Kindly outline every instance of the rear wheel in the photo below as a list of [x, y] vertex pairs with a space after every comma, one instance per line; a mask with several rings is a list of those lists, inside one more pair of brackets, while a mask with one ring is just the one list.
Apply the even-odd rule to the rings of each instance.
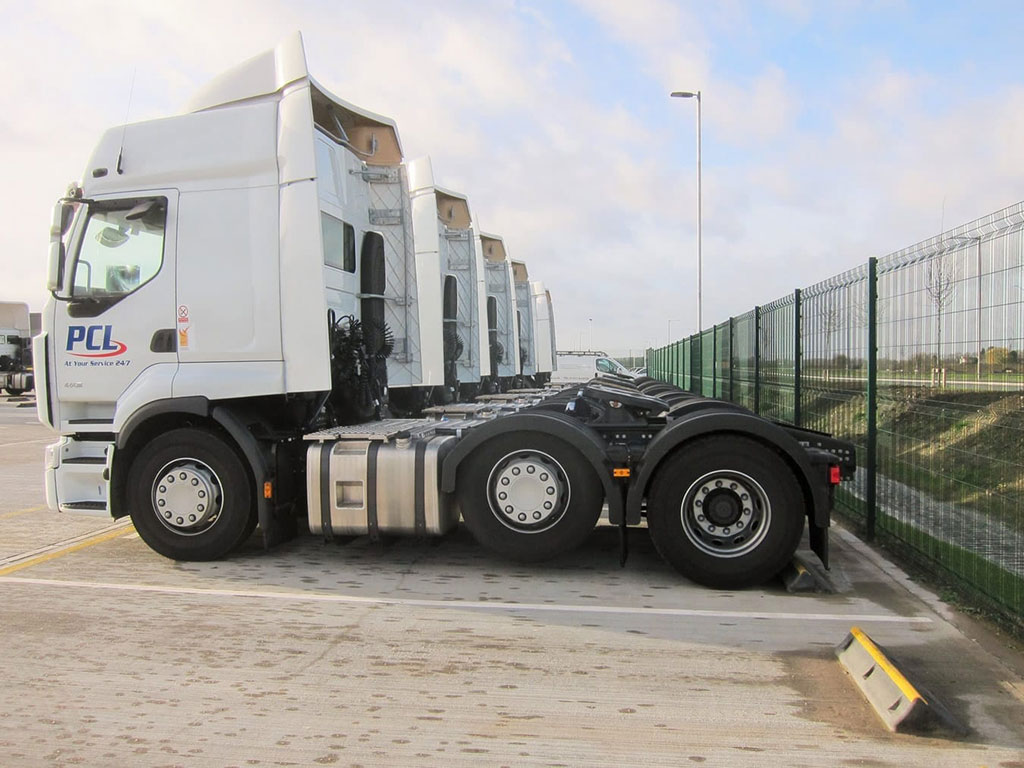
[[132, 463], [128, 479], [128, 501], [131, 518], [141, 538], [158, 553], [175, 560], [198, 561], [218, 559], [233, 551], [255, 529], [256, 515], [251, 480], [243, 460], [225, 440], [215, 433], [203, 429], [181, 428], [158, 435], [141, 450]]
[[652, 539], [661, 556], [682, 574], [699, 583], [716, 588], [736, 588], [760, 584], [775, 575], [791, 560], [802, 534], [805, 511], [801, 489], [791, 469], [775, 451], [751, 439], [737, 436], [714, 436], [695, 441], [668, 458], [657, 471], [648, 494], [648, 525]]
[[603, 492], [599, 478], [579, 452], [561, 440], [540, 432], [519, 432], [496, 437], [475, 451], [459, 470], [457, 498], [466, 526], [480, 544], [510, 559], [522, 562], [542, 561], [575, 549], [586, 539], [598, 521], [603, 501]]
[[5, 389], [7, 393], [11, 396], [20, 396], [25, 390], [20, 388], [6, 387]]

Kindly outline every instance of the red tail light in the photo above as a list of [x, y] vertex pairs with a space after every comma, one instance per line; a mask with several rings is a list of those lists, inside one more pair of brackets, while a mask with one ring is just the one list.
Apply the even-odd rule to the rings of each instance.
[[841, 473], [839, 465], [830, 465], [830, 471], [829, 480], [832, 485], [836, 485], [840, 484], [841, 480]]

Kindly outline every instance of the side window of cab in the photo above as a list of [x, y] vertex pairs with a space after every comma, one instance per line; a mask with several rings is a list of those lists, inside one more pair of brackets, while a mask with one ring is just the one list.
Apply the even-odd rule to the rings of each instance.
[[79, 315], [96, 315], [146, 284], [159, 272], [163, 262], [167, 211], [167, 199], [163, 197], [115, 201], [98, 201], [90, 204], [88, 216], [73, 264], [71, 303], [79, 307]]

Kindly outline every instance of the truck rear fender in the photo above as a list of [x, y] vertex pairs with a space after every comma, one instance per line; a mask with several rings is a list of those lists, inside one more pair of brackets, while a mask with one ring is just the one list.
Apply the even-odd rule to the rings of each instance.
[[782, 427], [751, 414], [727, 410], [710, 410], [704, 409], [682, 417], [660, 432], [649, 445], [640, 469], [629, 490], [626, 507], [628, 524], [639, 524], [641, 520], [642, 503], [648, 492], [651, 481], [662, 461], [683, 444], [706, 435], [729, 433], [750, 437], [777, 450], [790, 465], [809, 503], [807, 513], [813, 527], [824, 529], [829, 526], [831, 505], [826, 477], [822, 471], [815, 469], [803, 447]]
[[616, 525], [622, 520], [623, 512], [622, 494], [612, 478], [612, 466], [607, 455], [607, 446], [596, 432], [563, 413], [547, 411], [536, 411], [516, 414], [494, 420], [474, 428], [460, 440], [445, 460], [442, 470], [441, 490], [447, 493], [453, 493], [456, 487], [459, 465], [472, 452], [496, 436], [512, 432], [535, 431], [553, 436], [576, 449], [590, 464], [601, 481], [609, 510], [610, 521]]

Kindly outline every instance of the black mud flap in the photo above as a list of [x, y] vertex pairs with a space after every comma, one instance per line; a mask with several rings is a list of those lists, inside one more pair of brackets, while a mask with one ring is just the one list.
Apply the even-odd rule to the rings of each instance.
[[829, 570], [829, 541], [828, 528], [815, 525], [811, 520], [809, 526], [809, 534], [810, 546], [812, 550], [818, 557], [824, 567]]

